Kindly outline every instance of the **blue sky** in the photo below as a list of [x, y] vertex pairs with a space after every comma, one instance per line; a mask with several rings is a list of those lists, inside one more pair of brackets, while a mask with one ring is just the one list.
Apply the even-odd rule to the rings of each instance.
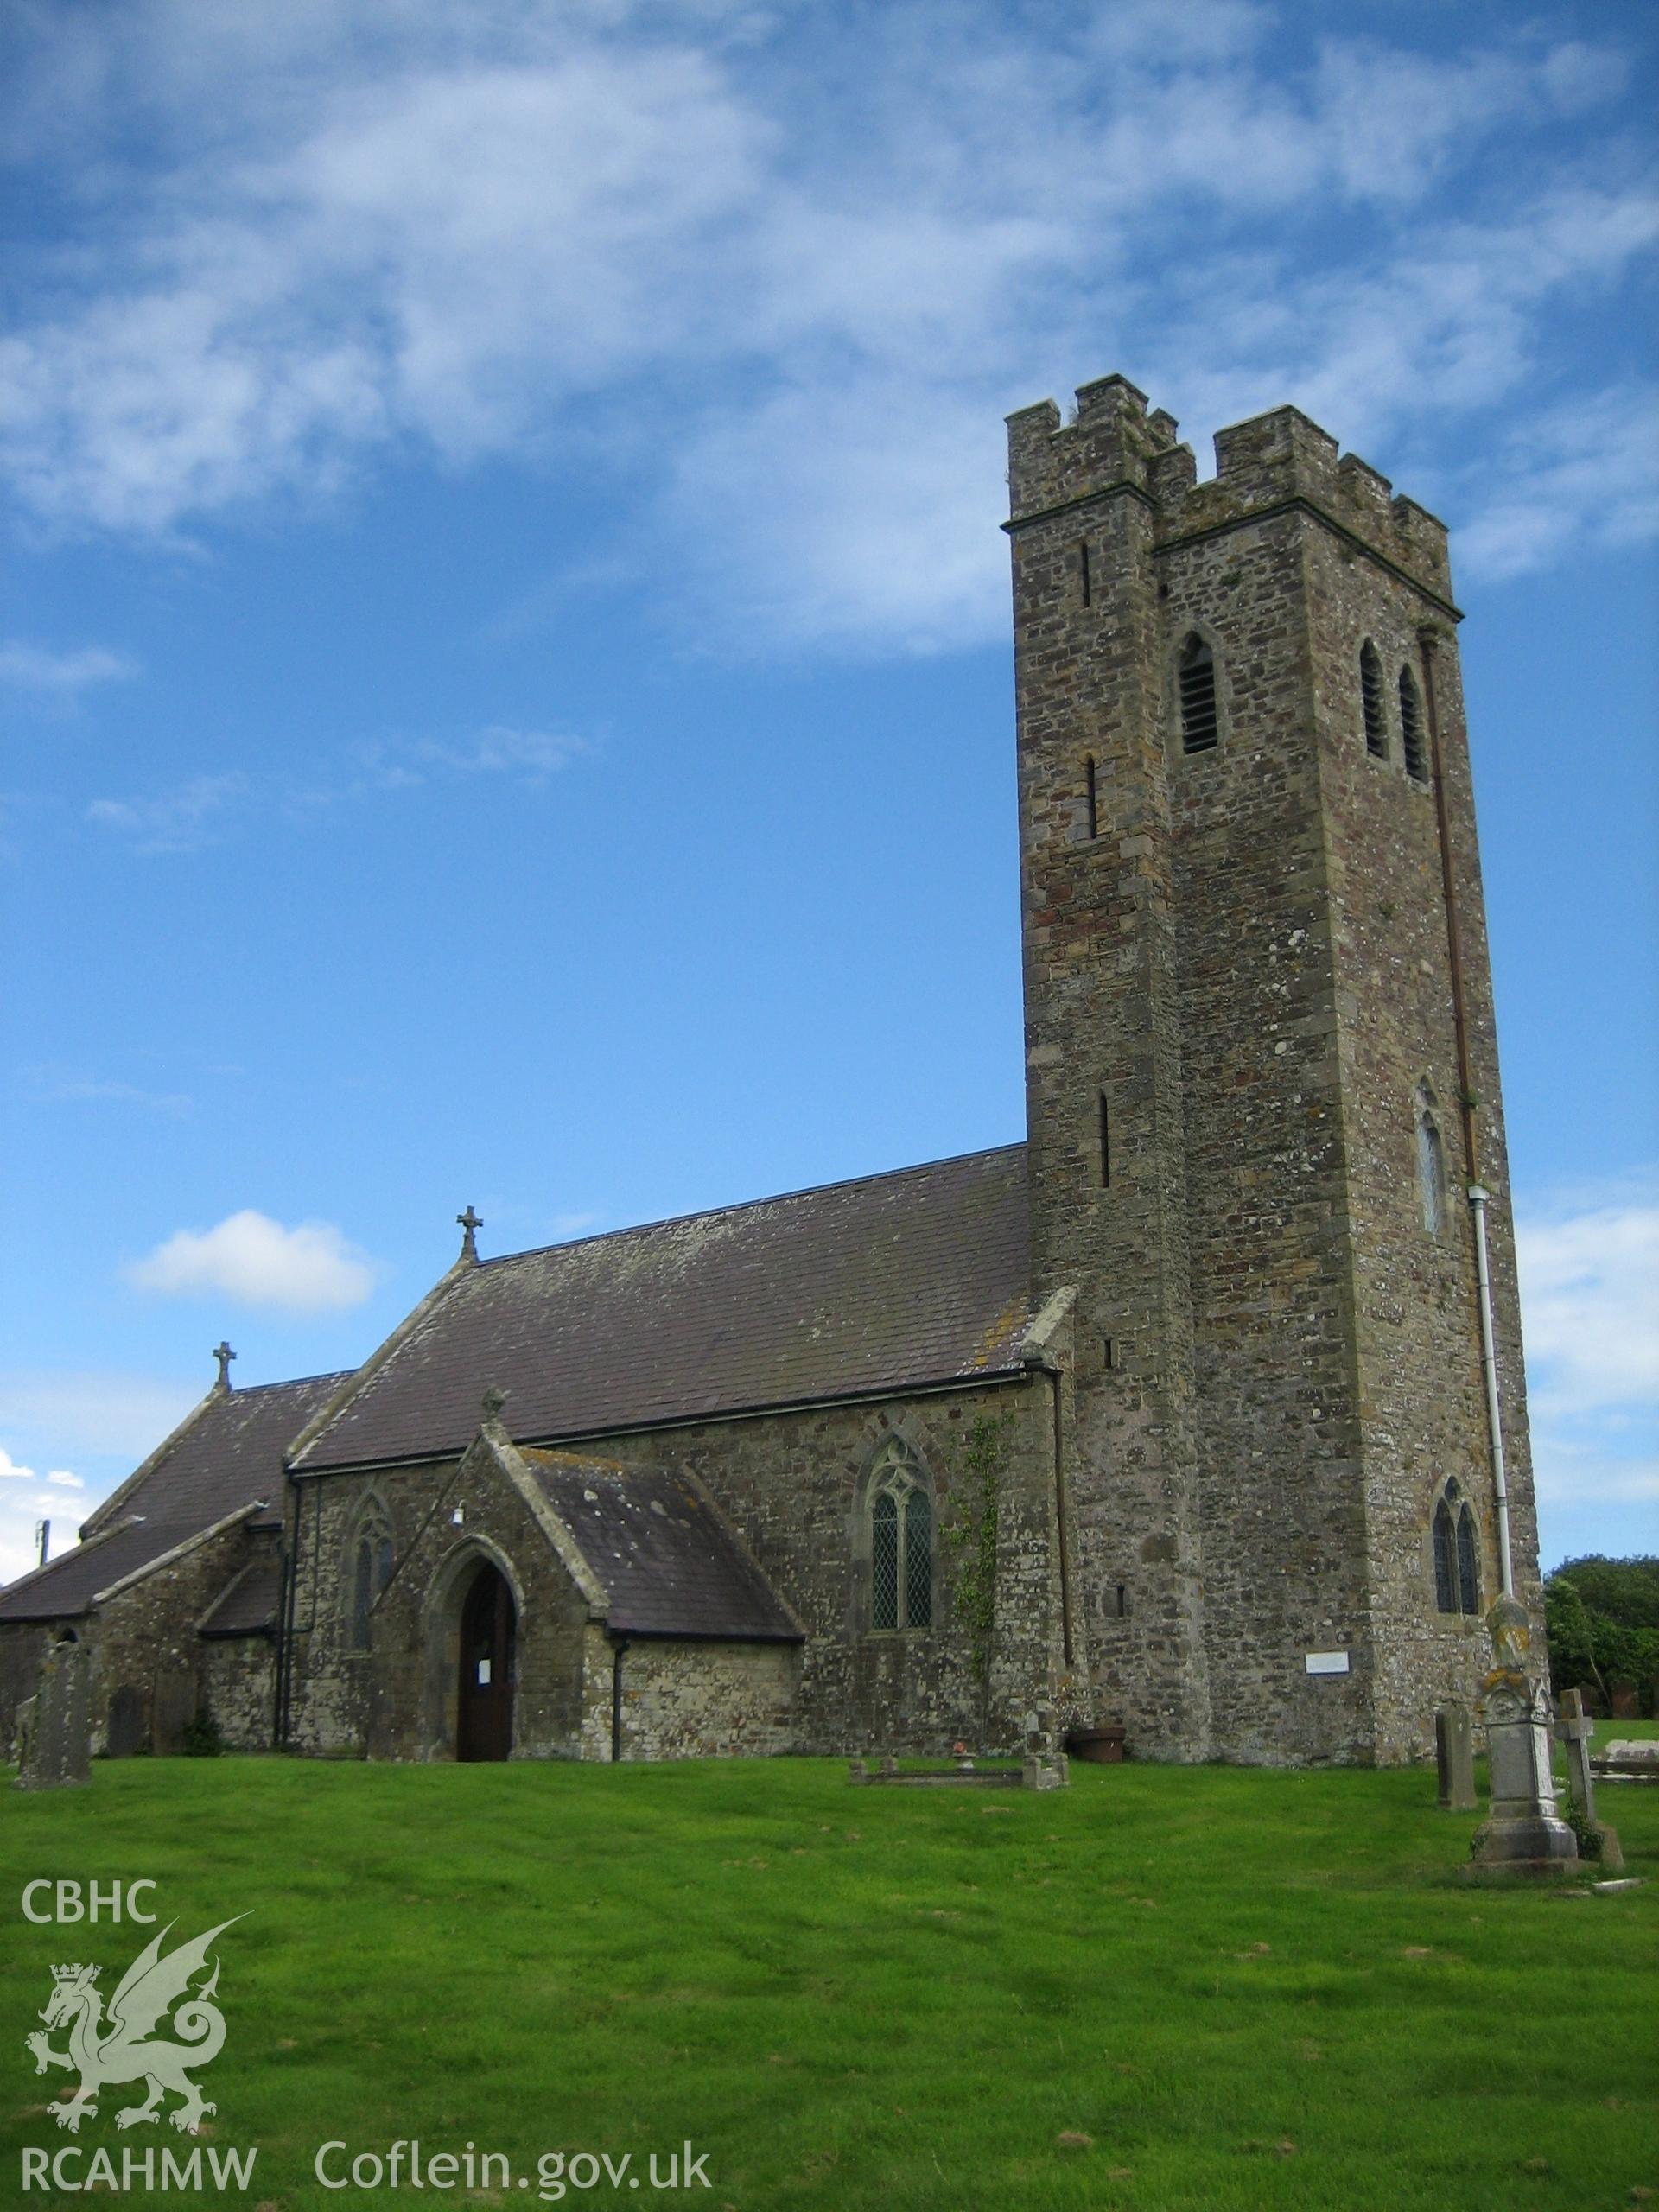
[[20, 1569], [38, 1513], [62, 1540], [211, 1379], [210, 1344], [228, 1332], [245, 1383], [357, 1361], [448, 1264], [468, 1200], [493, 1252], [1007, 1141], [1023, 1131], [1001, 416], [1116, 368], [1180, 417], [1206, 471], [1216, 428], [1290, 399], [1452, 524], [1525, 1284], [1544, 1551], [1659, 1549], [1659, 1230], [1656, 535], [1654, 35], [1645, 10], [1279, 6], [531, 4], [531, 0], [138, 0], [121, 10], [17, 2], [6, 24], [8, 330], [0, 343], [0, 450], [10, 557], [3, 614], [8, 1249], [0, 1372], [0, 1574]]

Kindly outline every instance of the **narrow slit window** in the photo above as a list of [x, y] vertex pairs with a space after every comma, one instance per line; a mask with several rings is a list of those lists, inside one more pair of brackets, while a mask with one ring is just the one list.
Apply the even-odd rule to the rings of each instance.
[[1087, 542], [1084, 541], [1078, 545], [1078, 567], [1081, 602], [1085, 608], [1092, 604], [1090, 552]]
[[1194, 634], [1183, 647], [1177, 672], [1183, 752], [1189, 756], [1216, 748], [1219, 741], [1215, 662], [1209, 645]]
[[1116, 1362], [1115, 1339], [1109, 1337], [1103, 1341], [1103, 1366], [1108, 1372], [1115, 1369]]
[[1414, 678], [1409, 668], [1402, 668], [1399, 683], [1399, 696], [1403, 758], [1407, 773], [1414, 782], [1426, 783], [1428, 779], [1428, 760], [1425, 723], [1421, 697]]
[[1386, 760], [1389, 753], [1383, 674], [1380, 658], [1373, 644], [1367, 639], [1362, 649], [1359, 665], [1361, 697], [1365, 741], [1368, 753], [1374, 758]]
[[1103, 1092], [1099, 1098], [1098, 1135], [1099, 1155], [1098, 1166], [1100, 1187], [1109, 1188], [1111, 1181], [1110, 1135], [1110, 1116], [1109, 1101]]
[[1093, 754], [1085, 757], [1085, 813], [1087, 833], [1090, 841], [1096, 840], [1099, 833], [1098, 823], [1096, 762]]
[[1126, 1585], [1119, 1584], [1116, 1586], [1116, 1613], [1118, 1618], [1126, 1618], [1128, 1613]]
[[1424, 1228], [1431, 1236], [1440, 1235], [1446, 1217], [1446, 1172], [1443, 1144], [1434, 1109], [1433, 1095], [1426, 1084], [1419, 1085], [1416, 1096], [1416, 1128], [1420, 1195]]

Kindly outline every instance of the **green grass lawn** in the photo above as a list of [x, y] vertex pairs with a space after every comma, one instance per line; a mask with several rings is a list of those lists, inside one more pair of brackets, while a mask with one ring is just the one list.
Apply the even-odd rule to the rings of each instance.
[[[17, 2187], [21, 2146], [69, 2144], [43, 2110], [71, 2077], [38, 2078], [22, 2045], [59, 1960], [101, 1960], [108, 1989], [149, 1931], [28, 1925], [17, 1901], [33, 1876], [156, 1879], [156, 1905], [183, 1936], [248, 1911], [219, 1943], [227, 2044], [203, 2079], [218, 2145], [259, 2146], [251, 2203], [280, 2208], [537, 2202], [543, 2152], [664, 2153], [688, 2139], [706, 2157], [710, 2190], [573, 2189], [565, 2204], [704, 2204], [753, 2212], [1084, 2209], [1623, 2208], [1659, 2187], [1659, 1787], [1605, 1793], [1640, 1890], [1601, 1897], [1459, 1883], [1474, 1817], [1437, 1813], [1433, 1773], [1080, 1767], [1065, 1793], [851, 1789], [839, 1764], [794, 1761], [648, 1766], [397, 1767], [227, 1758], [99, 1764], [89, 1789], [0, 1798], [9, 1912], [1, 2196]], [[320, 2143], [383, 2152], [400, 2137], [435, 2152], [505, 2152], [511, 2188], [329, 2192], [312, 2177]], [[120, 2152], [158, 2135], [114, 2129], [124, 2088], [75, 2139]]]

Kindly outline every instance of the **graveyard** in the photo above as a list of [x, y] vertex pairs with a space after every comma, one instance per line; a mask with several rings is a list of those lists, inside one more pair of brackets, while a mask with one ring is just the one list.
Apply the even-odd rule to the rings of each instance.
[[[627, 2189], [631, 2205], [698, 2202], [741, 2212], [906, 2212], [906, 2208], [1261, 2208], [1399, 2212], [1421, 2208], [1630, 2206], [1659, 2189], [1653, 1991], [1659, 1957], [1659, 1784], [1603, 1786], [1600, 1817], [1618, 1829], [1630, 1888], [1597, 1890], [1594, 1865], [1554, 1881], [1470, 1881], [1463, 1872], [1487, 1791], [1478, 1764], [1479, 1810], [1440, 1808], [1433, 1766], [1389, 1770], [1074, 1765], [1065, 1789], [859, 1789], [830, 1761], [404, 1766], [228, 1757], [93, 1762], [89, 1785], [5, 1793], [5, 1873], [13, 1900], [31, 1878], [155, 1882], [154, 1910], [183, 1937], [244, 1914], [217, 1945], [226, 2044], [207, 2081], [218, 2106], [200, 2139], [259, 2148], [248, 2202], [281, 2211], [361, 2200], [321, 2185], [312, 2163], [324, 2141], [376, 2153], [417, 2139], [428, 2157], [475, 2143], [532, 2178], [548, 2152], [706, 2152], [708, 2190]], [[151, 1929], [28, 1926], [13, 1906], [9, 1950], [12, 2057], [0, 2171], [14, 2176], [23, 2146], [64, 2143], [45, 2109], [66, 2080], [39, 2081], [22, 2044], [62, 1959], [99, 1961], [113, 1982]], [[143, 2142], [111, 2124], [124, 2092], [77, 2139], [120, 2151]], [[483, 2185], [438, 2202], [542, 2202]], [[1655, 1723], [1618, 1722], [1600, 1733], [1652, 1741]], [[382, 2188], [372, 2201], [432, 2203], [431, 2195]], [[607, 2183], [563, 2201], [615, 2204]]]

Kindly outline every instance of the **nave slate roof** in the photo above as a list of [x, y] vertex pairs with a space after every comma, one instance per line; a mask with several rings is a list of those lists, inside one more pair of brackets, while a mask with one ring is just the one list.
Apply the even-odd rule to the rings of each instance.
[[130, 1578], [188, 1540], [251, 1504], [267, 1505], [274, 1520], [282, 1511], [284, 1452], [349, 1377], [339, 1373], [283, 1383], [212, 1391], [125, 1484], [84, 1522], [80, 1543], [0, 1592], [0, 1622], [63, 1618], [86, 1612], [99, 1594]]
[[444, 1455], [464, 1449], [476, 1428], [480, 1393], [493, 1386], [508, 1394], [502, 1420], [518, 1441], [548, 1441], [1007, 1372], [1018, 1364], [1018, 1341], [1028, 1318], [1028, 1242], [1024, 1146], [1014, 1146], [482, 1262], [451, 1272], [419, 1321], [364, 1370], [364, 1380], [293, 1462], [301, 1473]]

